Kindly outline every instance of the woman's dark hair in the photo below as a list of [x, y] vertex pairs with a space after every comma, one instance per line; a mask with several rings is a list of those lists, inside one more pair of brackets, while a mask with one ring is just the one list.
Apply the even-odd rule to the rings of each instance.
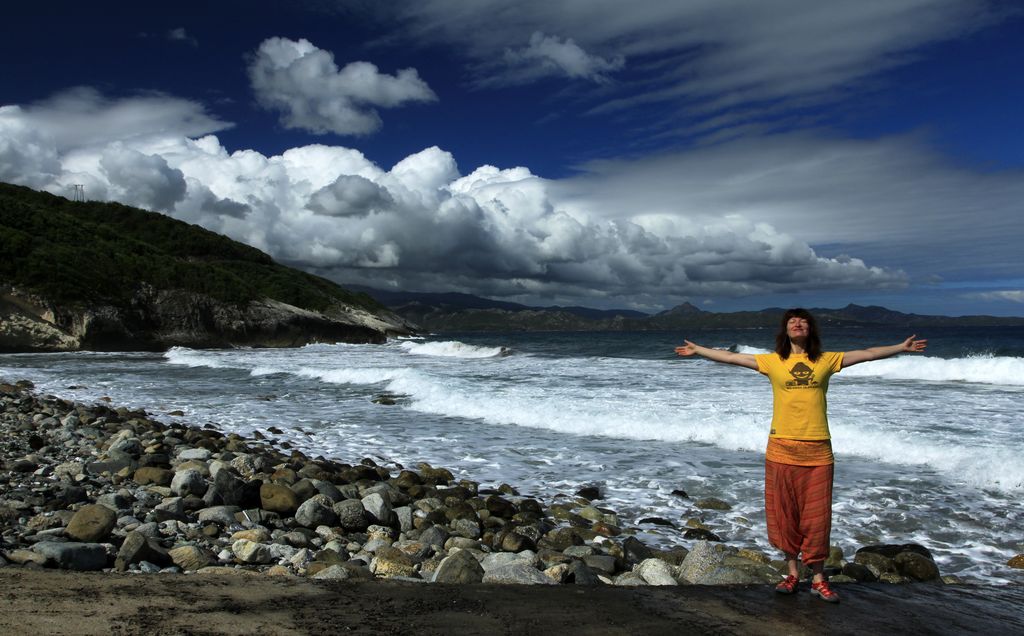
[[788, 358], [792, 350], [791, 343], [787, 333], [787, 325], [790, 319], [795, 317], [805, 319], [808, 324], [808, 335], [805, 348], [808, 359], [812, 362], [816, 362], [822, 352], [822, 348], [817, 325], [813, 316], [804, 308], [793, 308], [786, 311], [783, 315], [778, 333], [776, 335], [775, 351], [784, 360]]

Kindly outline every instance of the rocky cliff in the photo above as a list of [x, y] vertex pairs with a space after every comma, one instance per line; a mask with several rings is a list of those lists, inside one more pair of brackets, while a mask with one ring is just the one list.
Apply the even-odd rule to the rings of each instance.
[[238, 346], [277, 347], [299, 346], [313, 342], [337, 342], [372, 343], [383, 342], [387, 336], [413, 333], [413, 327], [396, 315], [385, 312], [375, 314], [361, 308], [339, 304], [324, 312], [312, 311], [268, 298], [240, 303], [226, 303], [204, 295], [181, 290], [142, 290], [134, 296], [129, 306], [97, 305], [56, 305], [36, 295], [8, 288], [0, 294], [0, 352], [100, 350], [107, 351], [136, 350], [161, 350], [174, 346], [201, 348]]
[[99, 350], [162, 350], [172, 346], [205, 347], [253, 346], [258, 347], [298, 346], [313, 342], [383, 342], [388, 336], [414, 333], [416, 327], [364, 294], [353, 293], [326, 279], [277, 264], [264, 253], [201, 228], [155, 213], [115, 204], [70, 202], [64, 198], [0, 183], [0, 352]]

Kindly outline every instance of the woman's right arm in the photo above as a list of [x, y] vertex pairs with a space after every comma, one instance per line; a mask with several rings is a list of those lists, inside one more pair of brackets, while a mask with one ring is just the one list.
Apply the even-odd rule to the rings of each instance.
[[751, 354], [746, 354], [704, 347], [684, 339], [684, 345], [676, 348], [675, 351], [679, 356], [687, 357], [697, 355], [716, 362], [731, 364], [748, 368], [754, 370], [758, 370], [758, 365], [755, 356]]

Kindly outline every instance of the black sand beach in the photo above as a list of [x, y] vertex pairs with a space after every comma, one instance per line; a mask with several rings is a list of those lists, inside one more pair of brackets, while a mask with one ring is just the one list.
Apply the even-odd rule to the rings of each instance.
[[776, 595], [766, 586], [701, 586], [628, 588], [561, 586], [415, 584], [400, 582], [338, 582], [237, 575], [124, 575], [3, 568], [0, 572], [4, 603], [0, 604], [0, 633], [11, 634], [386, 634], [581, 634], [604, 635], [651, 634], [863, 634], [882, 633], [955, 634], [974, 633], [1007, 634], [1024, 632], [1024, 588], [1010, 587], [860, 584], [839, 586], [844, 600], [838, 605], [826, 605], [804, 592], [790, 597]]

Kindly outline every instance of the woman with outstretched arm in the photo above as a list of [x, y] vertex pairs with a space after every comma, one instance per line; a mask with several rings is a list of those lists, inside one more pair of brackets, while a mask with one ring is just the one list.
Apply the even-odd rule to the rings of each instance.
[[731, 364], [759, 371], [771, 380], [774, 401], [772, 421], [766, 453], [765, 486], [765, 504], [769, 542], [785, 554], [789, 575], [775, 587], [779, 593], [791, 594], [797, 590], [799, 556], [813, 573], [811, 593], [828, 602], [839, 602], [839, 595], [830, 588], [822, 570], [830, 545], [832, 491], [834, 463], [828, 426], [826, 394], [830, 376], [851, 365], [890, 357], [903, 352], [922, 352], [928, 343], [911, 336], [901, 343], [845, 352], [823, 352], [814, 316], [804, 309], [796, 308], [785, 311], [776, 337], [775, 352], [768, 354], [744, 354], [704, 347], [689, 341], [674, 350], [681, 356], [700, 356], [716, 362]]

